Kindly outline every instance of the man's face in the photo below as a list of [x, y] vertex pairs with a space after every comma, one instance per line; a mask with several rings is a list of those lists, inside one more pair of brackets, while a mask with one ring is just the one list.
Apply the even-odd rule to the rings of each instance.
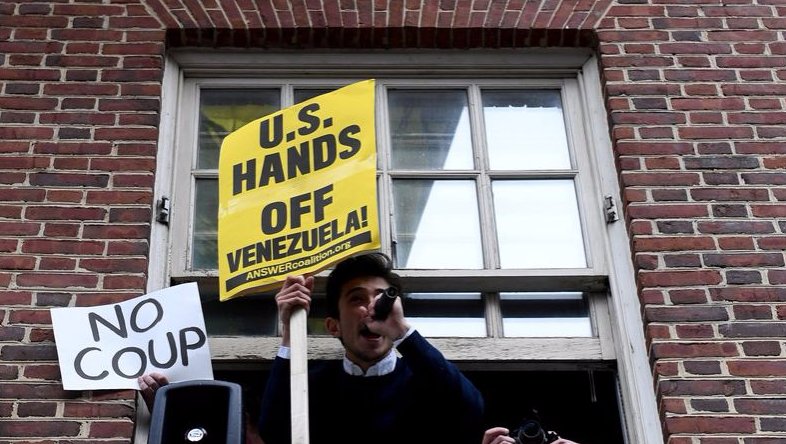
[[327, 318], [327, 328], [334, 336], [342, 340], [348, 358], [365, 370], [385, 356], [393, 346], [392, 339], [372, 333], [367, 329], [366, 324], [370, 319], [369, 308], [375, 297], [389, 287], [389, 283], [381, 277], [359, 277], [348, 281], [342, 286], [338, 304], [340, 316], [338, 320], [331, 318]]

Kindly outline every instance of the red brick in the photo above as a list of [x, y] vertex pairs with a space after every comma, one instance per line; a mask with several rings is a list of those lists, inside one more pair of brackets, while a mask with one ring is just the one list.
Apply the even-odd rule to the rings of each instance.
[[95, 255], [104, 253], [105, 243], [97, 241], [81, 241], [61, 240], [39, 239], [28, 239], [23, 242], [22, 247], [22, 252], [49, 254], [64, 254]]
[[[24, 374], [25, 378], [38, 382], [39, 381], [48, 381], [61, 382], [62, 378], [58, 364], [37, 364], [26, 364], [24, 368]], [[25, 396], [27, 399], [29, 396]]]
[[[152, 212], [149, 207], [115, 207], [110, 210], [109, 221], [117, 223], [139, 222], [146, 223], [150, 221]], [[149, 197], [148, 203], [152, 200], [152, 196]]]
[[0, 269], [11, 270], [33, 270], [36, 265], [36, 259], [31, 256], [24, 256], [16, 255], [14, 256], [0, 256]]
[[685, 417], [676, 417], [666, 418], [666, 429], [672, 433], [726, 433], [751, 434], [755, 432], [756, 428], [755, 418], [734, 416], [722, 417], [707, 417], [692, 415]]
[[7, 236], [27, 236], [36, 235], [40, 230], [41, 224], [37, 223], [17, 222], [4, 222], [0, 221], [0, 235]]
[[786, 284], [786, 270], [768, 270], [767, 273], [769, 283], [775, 285], [781, 285]]
[[737, 288], [733, 287], [721, 288], [712, 288], [709, 290], [713, 300], [722, 301], [762, 302], [771, 302], [786, 301], [786, 288], [769, 286], [767, 287], [753, 287]]
[[753, 238], [747, 237], [735, 237], [722, 237], [718, 239], [718, 245], [721, 249], [726, 250], [753, 250], [755, 247]]
[[69, 273], [65, 274], [47, 273], [34, 273], [22, 273], [17, 276], [17, 284], [24, 287], [68, 288], [74, 287], [89, 288], [95, 288], [98, 283], [98, 276], [94, 274], [80, 273], [82, 274]]
[[66, 237], [76, 237], [81, 227], [79, 224], [59, 223], [54, 223], [50, 222], [45, 224], [44, 229], [44, 235], [49, 238]]
[[695, 375], [718, 375], [722, 373], [722, 369], [719, 361], [699, 360], [697, 361], [685, 361], [683, 364], [686, 372]]
[[138, 191], [88, 191], [86, 201], [89, 204], [114, 204], [118, 205], [133, 204], [150, 204], [152, 201], [152, 189], [151, 192]]
[[709, 270], [689, 270], [691, 271], [645, 272], [639, 273], [639, 279], [642, 285], [646, 286], [663, 287], [673, 287], [691, 285], [717, 285], [722, 281], [721, 276], [717, 271]]
[[764, 356], [780, 356], [782, 352], [781, 345], [776, 341], [747, 341], [742, 343], [744, 354], [751, 357]]
[[669, 298], [673, 304], [708, 303], [708, 297], [706, 291], [702, 289], [677, 289], [668, 291]]
[[688, 395], [695, 396], [709, 396], [720, 395], [724, 396], [745, 395], [746, 391], [745, 381], [740, 379], [733, 380], [711, 379], [685, 379], [677, 380], [673, 379], [659, 382], [660, 394], [671, 396], [684, 396]]
[[[18, 342], [22, 341], [25, 335], [25, 329], [17, 326], [0, 326], [0, 341], [11, 341]], [[1, 376], [0, 379], [4, 379]]]
[[729, 315], [725, 307], [719, 306], [673, 306], [671, 307], [649, 307], [645, 308], [645, 315], [647, 320], [655, 322], [683, 322], [706, 321], [724, 321], [729, 319]]
[[750, 221], [721, 221], [717, 222], [701, 221], [697, 224], [701, 233], [716, 234], [766, 234], [776, 232], [773, 226], [770, 222]]
[[662, 251], [711, 250], [715, 248], [715, 241], [709, 237], [681, 236], [662, 236], [658, 237], [635, 237], [633, 245], [635, 251]]
[[32, 173], [30, 179], [31, 185], [48, 186], [60, 186], [83, 187], [106, 187], [110, 176], [98, 174], [62, 173]]
[[786, 414], [786, 399], [734, 399], [734, 406], [739, 413], [745, 414], [768, 415], [782, 415]]
[[27, 218], [33, 220], [103, 220], [106, 214], [106, 210], [101, 208], [92, 208], [90, 207], [84, 208], [62, 207], [48, 206], [46, 207], [27, 207], [26, 214]]
[[141, 289], [145, 288], [146, 280], [144, 276], [123, 275], [113, 274], [113, 275], [104, 277], [104, 288], [109, 290], [116, 289]]
[[59, 258], [45, 257], [40, 259], [40, 263], [39, 268], [42, 270], [74, 270], [77, 262], [73, 259], [69, 258]]
[[135, 414], [134, 408], [127, 403], [101, 403], [73, 401], [69, 401], [64, 403], [63, 417], [70, 417], [95, 418], [133, 418]]
[[786, 217], [786, 207], [781, 204], [775, 204], [771, 205], [752, 205], [751, 210], [753, 216], [761, 218], [767, 218], [771, 217], [775, 218], [780, 217]]
[[32, 437], [51, 436], [76, 437], [80, 432], [81, 423], [74, 421], [63, 421], [17, 420], [9, 420], [0, 423], [0, 435], [8, 437]]
[[729, 373], [736, 376], [775, 377], [779, 377], [783, 378], [786, 374], [786, 361], [778, 360], [779, 361], [750, 360], [746, 361], [731, 361], [727, 362]]
[[690, 139], [748, 139], [753, 137], [752, 129], [748, 127], [741, 127], [719, 126], [717, 127], [682, 127], [678, 129], [678, 133], [681, 138]]
[[103, 259], [83, 258], [79, 260], [79, 267], [84, 270], [93, 271], [101, 273], [115, 273], [119, 272], [140, 273], [147, 271], [147, 260], [142, 258], [138, 259], [115, 259], [111, 258]]
[[53, 402], [21, 402], [17, 408], [17, 413], [19, 417], [54, 417], [57, 409], [57, 404]]
[[685, 204], [686, 205], [650, 205], [636, 204], [628, 207], [627, 211], [629, 216], [633, 218], [658, 219], [659, 218], [694, 218], [708, 215], [708, 209], [706, 205]]
[[707, 253], [703, 255], [705, 265], [713, 267], [751, 267], [784, 266], [784, 257], [782, 253], [724, 253], [720, 254], [712, 253]]
[[113, 438], [119, 436], [131, 436], [133, 433], [134, 423], [130, 421], [90, 421], [90, 428], [88, 434], [90, 438]]
[[32, 309], [34, 310], [16, 309], [11, 312], [9, 316], [9, 322], [13, 324], [36, 324], [40, 325], [51, 324], [50, 310]]
[[752, 391], [755, 394], [769, 395], [776, 394], [786, 394], [786, 380], [780, 379], [753, 379], [750, 383]]
[[115, 224], [113, 225], [88, 225], [83, 228], [83, 237], [87, 239], [148, 239], [150, 229], [149, 225], [123, 225]]
[[734, 357], [739, 355], [735, 344], [730, 342], [725, 342], [721, 343], [715, 342], [695, 342], [691, 343], [657, 343], [652, 345], [652, 351], [655, 358], [685, 358], [708, 357]]
[[158, 130], [155, 128], [97, 128], [95, 131], [95, 136], [96, 140], [157, 140], [158, 134]]
[[714, 338], [716, 335], [715, 331], [711, 325], [704, 324], [700, 325], [687, 324], [685, 325], [676, 325], [675, 330], [679, 339], [701, 339], [703, 338], [708, 339]]

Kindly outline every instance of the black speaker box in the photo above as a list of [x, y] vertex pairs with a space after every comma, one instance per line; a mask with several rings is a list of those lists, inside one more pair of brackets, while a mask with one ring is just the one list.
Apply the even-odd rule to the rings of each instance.
[[212, 380], [196, 380], [168, 384], [157, 390], [151, 420], [148, 444], [198, 443], [203, 444], [243, 444], [244, 440], [242, 401], [242, 394], [240, 385], [232, 382]]

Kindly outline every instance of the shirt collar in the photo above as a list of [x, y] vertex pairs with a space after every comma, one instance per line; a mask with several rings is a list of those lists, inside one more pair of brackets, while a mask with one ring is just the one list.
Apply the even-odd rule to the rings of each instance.
[[367, 377], [374, 376], [380, 376], [388, 374], [394, 371], [397, 359], [397, 357], [393, 348], [392, 347], [388, 354], [378, 362], [370, 367], [364, 374], [363, 370], [357, 365], [348, 359], [346, 354], [343, 359], [343, 367], [345, 372], [350, 375]]

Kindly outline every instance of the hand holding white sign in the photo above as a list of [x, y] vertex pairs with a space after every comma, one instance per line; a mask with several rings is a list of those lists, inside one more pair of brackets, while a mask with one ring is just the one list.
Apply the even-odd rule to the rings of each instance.
[[52, 308], [51, 312], [64, 390], [114, 389], [139, 389], [137, 378], [145, 373], [164, 372], [171, 382], [199, 379], [213, 379], [207, 336], [196, 282], [167, 288], [116, 304], [91, 307]]

